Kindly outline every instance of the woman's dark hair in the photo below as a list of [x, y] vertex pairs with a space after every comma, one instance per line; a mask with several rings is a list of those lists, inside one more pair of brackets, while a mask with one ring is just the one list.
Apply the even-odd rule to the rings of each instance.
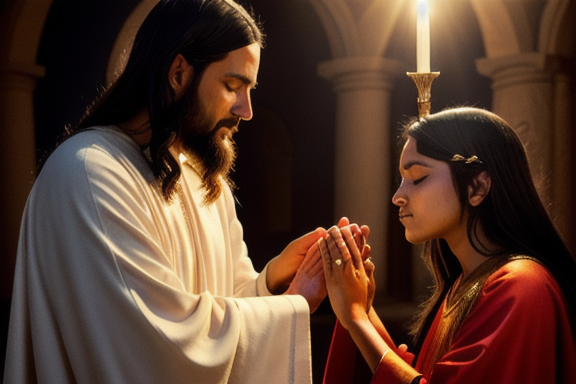
[[181, 54], [194, 69], [194, 79], [193, 86], [197, 84], [208, 64], [224, 59], [229, 52], [256, 43], [263, 47], [263, 34], [257, 22], [244, 8], [231, 0], [161, 0], [152, 10], [143, 22], [136, 35], [126, 67], [115, 83], [111, 85], [91, 107], [77, 126], [69, 130], [68, 135], [95, 125], [117, 125], [128, 120], [144, 109], [148, 109], [150, 128], [152, 137], [149, 146], [152, 170], [159, 181], [165, 198], [169, 199], [180, 174], [180, 168], [168, 150], [176, 136], [178, 114], [174, 112], [181, 106], [174, 100], [174, 93], [168, 81], [168, 75], [171, 64], [177, 55]]
[[[503, 119], [488, 111], [476, 108], [463, 107], [446, 110], [421, 119], [405, 127], [402, 135], [404, 142], [409, 136], [415, 139], [418, 153], [437, 160], [447, 162], [451, 170], [453, 182], [463, 210], [469, 211], [468, 237], [475, 249], [486, 256], [521, 254], [533, 257], [541, 262], [554, 276], [562, 290], [571, 308], [573, 323], [576, 300], [576, 264], [546, 211], [533, 181], [524, 147], [516, 133]], [[434, 293], [418, 316], [412, 331], [416, 338], [416, 346], [419, 350], [436, 312], [448, 291], [462, 271], [460, 264], [444, 240], [436, 239], [424, 243], [423, 258], [433, 273], [435, 282]], [[475, 185], [473, 180], [483, 170], [491, 176], [491, 188], [482, 203], [475, 208], [468, 203], [468, 188]], [[489, 252], [475, 234], [479, 223], [488, 240], [501, 248], [495, 252]], [[454, 155], [461, 155], [460, 161], [452, 161]], [[478, 160], [466, 162], [474, 156]]]

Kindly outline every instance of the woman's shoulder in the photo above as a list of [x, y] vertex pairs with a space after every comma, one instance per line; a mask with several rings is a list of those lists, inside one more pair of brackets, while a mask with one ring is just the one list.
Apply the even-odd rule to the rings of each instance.
[[516, 257], [500, 267], [488, 277], [484, 285], [483, 290], [484, 294], [489, 294], [497, 291], [499, 295], [505, 293], [513, 294], [517, 298], [523, 297], [527, 300], [539, 298], [546, 296], [561, 294], [561, 291], [553, 275], [545, 266], [535, 259], [527, 257]]
[[496, 272], [497, 273], [511, 277], [531, 277], [533, 278], [549, 274], [548, 269], [543, 264], [533, 257], [520, 255], [511, 257], [510, 261], [502, 265]]

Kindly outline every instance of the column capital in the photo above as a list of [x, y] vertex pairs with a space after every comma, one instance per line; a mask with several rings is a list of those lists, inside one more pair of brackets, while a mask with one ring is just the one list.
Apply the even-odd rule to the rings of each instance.
[[479, 73], [493, 80], [493, 89], [521, 84], [545, 81], [550, 81], [555, 71], [551, 64], [556, 61], [548, 55], [538, 52], [529, 52], [494, 58], [481, 58], [476, 60], [476, 66]]
[[393, 78], [400, 75], [401, 61], [379, 57], [344, 57], [322, 62], [318, 64], [318, 75], [332, 82], [334, 90], [338, 92], [363, 89], [375, 89], [388, 91], [392, 89], [392, 82]]

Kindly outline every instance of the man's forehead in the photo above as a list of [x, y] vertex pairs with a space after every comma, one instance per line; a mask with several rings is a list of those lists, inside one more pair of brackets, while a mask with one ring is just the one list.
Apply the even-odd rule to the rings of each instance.
[[256, 78], [258, 72], [260, 56], [260, 47], [255, 43], [235, 50], [230, 52], [221, 60], [212, 63], [208, 66], [208, 70], [218, 71], [220, 76], [235, 78], [248, 85], [254, 86], [257, 82]]

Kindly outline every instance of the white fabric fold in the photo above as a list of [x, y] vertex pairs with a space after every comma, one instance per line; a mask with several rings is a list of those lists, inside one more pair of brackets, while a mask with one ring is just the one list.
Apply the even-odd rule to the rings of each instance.
[[193, 168], [183, 162], [180, 191], [169, 204], [162, 198], [146, 160], [132, 140], [114, 128], [99, 127], [76, 135], [60, 146], [46, 163], [30, 194], [23, 218], [16, 270], [4, 383], [11, 383], [290, 383], [310, 383], [311, 377], [308, 304], [301, 296], [269, 296], [264, 276], [254, 270], [242, 238], [242, 228], [236, 216], [233, 196], [228, 188], [214, 205], [203, 205], [201, 181]]

